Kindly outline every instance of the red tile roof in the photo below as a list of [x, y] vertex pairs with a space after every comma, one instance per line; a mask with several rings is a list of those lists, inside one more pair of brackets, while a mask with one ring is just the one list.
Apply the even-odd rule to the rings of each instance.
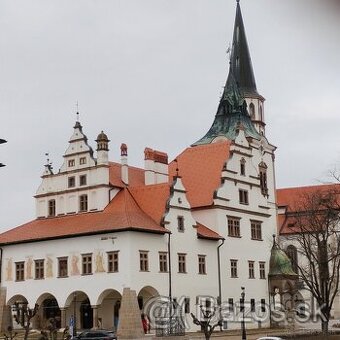
[[[121, 179], [121, 163], [109, 162], [109, 179], [110, 183], [112, 186], [121, 187], [121, 188], [125, 186]], [[144, 182], [144, 169], [138, 168], [132, 166], [128, 166], [129, 186], [141, 186], [145, 185]]]
[[340, 184], [325, 184], [321, 185], [307, 186], [300, 187], [296, 187], [277, 189], [276, 193], [277, 197], [277, 205], [280, 207], [287, 207], [289, 211], [294, 211], [295, 208], [303, 198], [306, 195], [319, 192], [321, 193], [336, 189], [340, 191]]
[[300, 210], [299, 206], [303, 201], [306, 197], [306, 195], [327, 193], [335, 190], [340, 193], [340, 184], [324, 184], [322, 185], [309, 186], [301, 187], [295, 187], [289, 188], [277, 189], [277, 203], [278, 207], [282, 207], [286, 208], [285, 213], [279, 213], [278, 218], [278, 226], [279, 234], [283, 235], [295, 233], [301, 231], [294, 216], [294, 213]]
[[170, 187], [168, 183], [159, 184], [137, 187], [133, 187], [129, 188], [132, 195], [138, 204], [140, 208], [158, 223], [161, 223], [166, 209], [166, 205], [170, 195]]
[[170, 176], [169, 180], [172, 181], [172, 177], [176, 175], [176, 168], [179, 168], [179, 174], [182, 178], [183, 185], [186, 188], [188, 200], [193, 208], [198, 207], [211, 205], [213, 202], [213, 197], [214, 191], [221, 185], [221, 175], [224, 164], [229, 157], [230, 142], [226, 141], [226, 142], [215, 143], [187, 148], [177, 157], [177, 161], [172, 161], [169, 166], [169, 170]]
[[[173, 161], [169, 167], [169, 183], [150, 185], [144, 186], [144, 170], [129, 166], [129, 186], [125, 186], [121, 179], [121, 164], [112, 162], [109, 163], [110, 184], [122, 189], [113, 199], [103, 211], [62, 216], [53, 218], [39, 219], [30, 222], [8, 231], [0, 235], [0, 244], [6, 244], [69, 237], [81, 235], [128, 230], [136, 230], [149, 232], [162, 233], [169, 232], [161, 224], [170, 194], [170, 189], [177, 166], [187, 192], [188, 199], [193, 208], [212, 204], [214, 191], [219, 187], [222, 168], [224, 163], [229, 158], [229, 142], [224, 142], [193, 147], [188, 148], [177, 157], [178, 165]], [[221, 239], [220, 235], [199, 223], [197, 230], [198, 236], [210, 239]]]
[[218, 240], [223, 239], [223, 237], [214, 231], [204, 225], [200, 223], [197, 223], [197, 234], [199, 238], [201, 238], [213, 240]]
[[127, 189], [122, 189], [102, 212], [86, 213], [74, 215], [68, 215], [59, 217], [42, 219], [37, 219], [1, 234], [0, 237], [0, 244], [16, 243], [49, 239], [54, 238], [61, 238], [81, 235], [128, 230], [144, 231], [158, 233], [167, 233], [166, 229], [162, 227], [157, 223], [140, 208], [130, 193]]

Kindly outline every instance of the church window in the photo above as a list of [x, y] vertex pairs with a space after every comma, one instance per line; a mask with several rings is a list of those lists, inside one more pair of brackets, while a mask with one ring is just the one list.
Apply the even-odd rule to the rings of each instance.
[[251, 119], [251, 120], [255, 120], [255, 107], [253, 103], [250, 103], [249, 108], [249, 112]]
[[178, 227], [178, 231], [180, 232], [184, 232], [184, 218], [183, 216], [179, 216], [177, 217]]
[[242, 158], [240, 162], [240, 174], [243, 176], [247, 175], [246, 174], [245, 168], [246, 164], [246, 162], [244, 158]]
[[260, 183], [261, 191], [262, 195], [266, 196], [268, 195], [267, 178], [267, 165], [263, 162], [262, 161], [259, 165], [259, 169]]
[[237, 278], [238, 276], [237, 263], [238, 261], [234, 259], [231, 259], [230, 262], [231, 278]]
[[206, 256], [204, 255], [198, 255], [198, 270], [199, 274], [206, 274]]
[[16, 273], [16, 281], [24, 281], [24, 263], [23, 261], [21, 262], [17, 262], [15, 263]]
[[180, 253], [178, 253], [178, 272], [181, 273], [186, 273], [186, 254]]
[[80, 165], [82, 165], [86, 164], [86, 157], [80, 157], [79, 162]]
[[92, 254], [90, 253], [88, 254], [83, 254], [82, 257], [82, 275], [87, 275], [92, 274]]
[[254, 267], [254, 261], [248, 261], [249, 271], [249, 279], [253, 279], [255, 278]]
[[233, 237], [240, 237], [240, 218], [237, 217], [227, 216], [228, 226], [228, 236]]
[[108, 272], [118, 272], [119, 268], [119, 255], [118, 251], [114, 251], [112, 252], [108, 252]]
[[88, 209], [88, 197], [85, 193], [84, 195], [80, 195], [79, 200], [79, 211], [82, 212], [87, 211]]
[[74, 159], [70, 159], [69, 161], [68, 159], [68, 167], [74, 167], [75, 165], [75, 160]]
[[58, 276], [59, 278], [63, 278], [68, 276], [68, 258], [66, 257], [62, 257], [58, 258]]
[[251, 239], [256, 240], [262, 240], [262, 222], [253, 220], [252, 222], [251, 220]]
[[75, 187], [75, 177], [73, 176], [69, 177], [68, 178], [68, 187], [71, 188]]
[[56, 203], [55, 199], [53, 199], [48, 201], [48, 216], [51, 217], [55, 216], [56, 214]]
[[259, 107], [259, 117], [261, 122], [263, 122], [264, 118], [263, 120], [263, 109], [261, 105]]
[[247, 190], [239, 189], [239, 200], [240, 204], [243, 204], [248, 205], [249, 203], [248, 195], [248, 191]]
[[41, 259], [33, 261], [35, 262], [35, 279], [44, 279], [44, 260], [42, 259]]
[[286, 250], [286, 253], [289, 258], [291, 262], [293, 271], [296, 273], [298, 273], [298, 258], [297, 249], [295, 246], [291, 245], [289, 245]]
[[167, 253], [168, 252], [159, 252], [159, 271], [165, 273], [163, 272], [168, 272], [167, 254]]
[[146, 251], [140, 251], [140, 271], [145, 271], [143, 272], [149, 271], [149, 265], [148, 256], [148, 252]]
[[259, 262], [259, 267], [260, 279], [264, 279], [266, 278], [265, 271], [265, 262]]
[[87, 183], [87, 176], [85, 175], [81, 175], [79, 178], [79, 185], [82, 186], [86, 185]]

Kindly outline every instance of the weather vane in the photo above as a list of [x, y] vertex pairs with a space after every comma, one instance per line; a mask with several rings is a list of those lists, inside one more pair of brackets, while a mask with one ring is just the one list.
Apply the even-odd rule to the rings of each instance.
[[52, 162], [50, 162], [49, 153], [50, 152], [46, 152], [45, 154], [46, 158], [46, 165], [51, 168], [52, 168]]
[[77, 100], [76, 105], [76, 113], [77, 119], [76, 117], [78, 123], [79, 121], [79, 104]]

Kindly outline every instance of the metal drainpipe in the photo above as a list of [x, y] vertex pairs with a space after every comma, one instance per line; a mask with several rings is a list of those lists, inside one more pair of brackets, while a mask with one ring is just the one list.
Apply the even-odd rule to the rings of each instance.
[[170, 324], [171, 326], [172, 308], [172, 284], [171, 273], [172, 275], [171, 266], [171, 233], [169, 233], [168, 236], [168, 260], [169, 266], [168, 270], [169, 274], [168, 276], [169, 280], [169, 304], [170, 302], [169, 309]]
[[[219, 295], [219, 299], [218, 303], [220, 308], [220, 316], [221, 314], [222, 297], [221, 286], [221, 276], [220, 259], [220, 247], [224, 244], [225, 240], [224, 238], [220, 240], [223, 242], [217, 247], [217, 251], [218, 269], [218, 281]], [[220, 329], [222, 332], [222, 325], [220, 325]]]

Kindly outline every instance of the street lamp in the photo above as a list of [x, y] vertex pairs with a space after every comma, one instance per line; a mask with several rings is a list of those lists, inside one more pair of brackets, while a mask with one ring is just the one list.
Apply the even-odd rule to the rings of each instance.
[[246, 340], [246, 336], [245, 319], [245, 287], [241, 287], [242, 292], [241, 293], [241, 300], [242, 316], [242, 320], [241, 324], [242, 330], [242, 340]]

